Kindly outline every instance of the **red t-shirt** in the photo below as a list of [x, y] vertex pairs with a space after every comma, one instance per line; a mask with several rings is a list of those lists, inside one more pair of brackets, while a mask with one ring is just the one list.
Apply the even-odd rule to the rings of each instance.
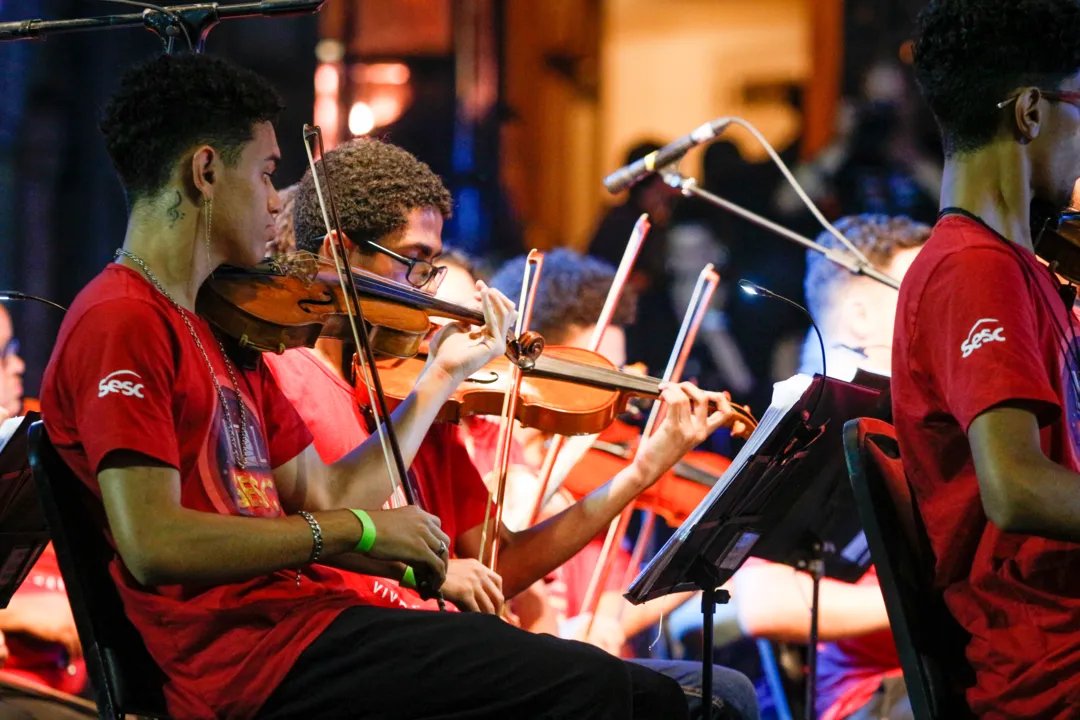
[[[97, 472], [104, 457], [116, 450], [134, 451], [180, 470], [182, 506], [197, 511], [256, 518], [284, 515], [270, 470], [294, 458], [311, 443], [311, 435], [261, 363], [253, 370], [236, 369], [247, 413], [247, 471], [236, 471], [229, 439], [223, 432], [222, 410], [204, 359], [178, 311], [137, 272], [112, 263], [80, 293], [66, 315], [43, 382], [42, 413], [46, 427], [61, 456], [83, 482], [100, 498]], [[306, 570], [298, 587], [294, 571], [281, 571], [243, 582], [211, 586], [140, 586], [117, 557], [109, 566], [128, 615], [168, 679], [165, 691], [171, 715], [184, 718], [252, 717], [284, 677], [296, 659], [343, 608], [363, 603], [337, 571], [316, 567]], [[237, 399], [217, 343], [207, 323], [189, 315], [224, 392], [235, 424], [239, 417]], [[99, 503], [88, 511], [104, 517]]]
[[[551, 573], [547, 578], [549, 602], [559, 622], [563, 622], [582, 613], [587, 591], [601, 554], [604, 542], [604, 536], [597, 536], [569, 560]], [[611, 568], [605, 586], [605, 592], [624, 593], [626, 586], [624, 582], [631, 555], [623, 545], [612, 550]]]
[[[5, 636], [10, 656], [0, 672], [0, 678], [9, 675], [24, 680], [38, 683], [68, 694], [78, 694], [85, 689], [87, 680], [86, 666], [82, 659], [70, 660], [66, 649], [58, 643], [47, 643], [38, 639], [15, 633], [9, 633]], [[54, 548], [50, 542], [46, 547], [26, 578], [15, 593], [14, 597], [30, 601], [48, 595], [63, 597], [66, 603], [66, 590], [59, 568]]]
[[[266, 360], [283, 392], [292, 402], [316, 438], [316, 446], [325, 461], [339, 458], [354, 449], [369, 436], [364, 417], [358, 407], [353, 388], [339, 378], [309, 350], [289, 350], [278, 356], [267, 355]], [[457, 536], [483, 523], [488, 493], [462, 441], [459, 428], [453, 424], [438, 422], [433, 424], [422, 443], [410, 469], [419, 484], [427, 502], [426, 510], [440, 518], [442, 530], [451, 538], [450, 554], [454, 556]]]
[[1041, 450], [1053, 461], [1077, 472], [1077, 393], [1067, 365], [1062, 362], [1066, 341], [1072, 345], [1071, 316], [1059, 296], [1057, 280], [1030, 254], [970, 219], [950, 215], [937, 223], [931, 238], [906, 275], [899, 297], [893, 357], [893, 416], [904, 463], [936, 557], [935, 576], [951, 612], [972, 637], [966, 653], [976, 672], [976, 684], [966, 696], [974, 712], [984, 718], [1073, 718], [1080, 703], [1080, 545], [1027, 535], [1004, 533], [986, 519], [966, 432], [978, 414], [1008, 401], [1024, 401], [1039, 416]]

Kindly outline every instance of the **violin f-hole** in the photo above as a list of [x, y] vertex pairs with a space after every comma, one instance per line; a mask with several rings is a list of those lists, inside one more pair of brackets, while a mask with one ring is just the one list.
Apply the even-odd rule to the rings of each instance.
[[499, 381], [500, 377], [499, 373], [493, 371], [489, 371], [489, 378], [483, 379], [473, 376], [466, 378], [465, 382], [485, 385], [488, 384], [493, 384]]
[[309, 314], [313, 312], [307, 307], [308, 305], [321, 306], [330, 306], [334, 304], [335, 300], [333, 296], [329, 291], [324, 289], [322, 292], [322, 298], [307, 298], [299, 300], [297, 304], [303, 311]]

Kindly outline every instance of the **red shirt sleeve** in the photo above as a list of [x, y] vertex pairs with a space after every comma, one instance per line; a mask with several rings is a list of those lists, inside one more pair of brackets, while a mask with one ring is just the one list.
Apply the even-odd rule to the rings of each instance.
[[[1044, 425], [1060, 415], [1060, 406], [1047, 373], [1047, 363], [1040, 345], [1034, 294], [1043, 292], [1032, 275], [1037, 269], [1026, 272], [1024, 262], [1006, 249], [976, 247], [957, 252], [943, 260], [928, 282], [916, 312], [915, 338], [911, 345], [911, 363], [931, 387], [935, 387], [965, 433], [976, 416], [1003, 403], [1020, 401], [1030, 405]], [[1026, 288], [1027, 293], [1001, 293], [1000, 288]], [[1057, 303], [1057, 298], [1044, 298]]]
[[179, 452], [173, 408], [176, 373], [176, 339], [169, 324], [154, 306], [139, 299], [115, 299], [96, 306], [87, 311], [72, 330], [65, 345], [62, 382], [77, 435], [84, 448], [90, 471], [96, 474], [103, 458], [113, 451], [124, 450], [136, 452], [179, 469]]
[[312, 435], [295, 407], [283, 393], [265, 362], [260, 362], [258, 369], [261, 392], [261, 407], [262, 419], [267, 438], [269, 456], [272, 468], [277, 468], [296, 457], [314, 441]]

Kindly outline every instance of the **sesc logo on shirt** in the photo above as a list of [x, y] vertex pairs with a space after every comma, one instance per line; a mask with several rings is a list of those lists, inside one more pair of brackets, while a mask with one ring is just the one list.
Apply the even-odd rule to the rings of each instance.
[[139, 398], [144, 398], [143, 391], [144, 385], [140, 382], [141, 376], [130, 370], [120, 370], [109, 374], [100, 381], [98, 387], [98, 397], [101, 398], [108, 394], [117, 393], [123, 396], [133, 396]]
[[991, 342], [1005, 342], [1004, 327], [989, 327], [990, 324], [999, 323], [998, 319], [984, 318], [977, 321], [970, 330], [966, 340], [961, 345], [962, 357], [966, 358], [985, 344]]

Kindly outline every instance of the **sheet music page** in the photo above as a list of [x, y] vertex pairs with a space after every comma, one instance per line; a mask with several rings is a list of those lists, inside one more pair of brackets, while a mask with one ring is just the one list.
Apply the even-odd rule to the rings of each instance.
[[[762, 445], [777, 426], [805, 394], [813, 380], [812, 376], [800, 374], [775, 384], [771, 404], [761, 419], [759, 424], [731, 464], [704, 498], [657, 554], [657, 558], [666, 558], [676, 553], [681, 544], [685, 542], [693, 529], [700, 521], [702, 516], [713, 503], [715, 499], [759, 452]], [[661, 572], [668, 562], [654, 562], [650, 562], [649, 581], [654, 580], [653, 575]]]
[[8, 419], [0, 425], [0, 454], [2, 454], [4, 449], [8, 443], [22, 424], [25, 418], [24, 416], [16, 416]]

